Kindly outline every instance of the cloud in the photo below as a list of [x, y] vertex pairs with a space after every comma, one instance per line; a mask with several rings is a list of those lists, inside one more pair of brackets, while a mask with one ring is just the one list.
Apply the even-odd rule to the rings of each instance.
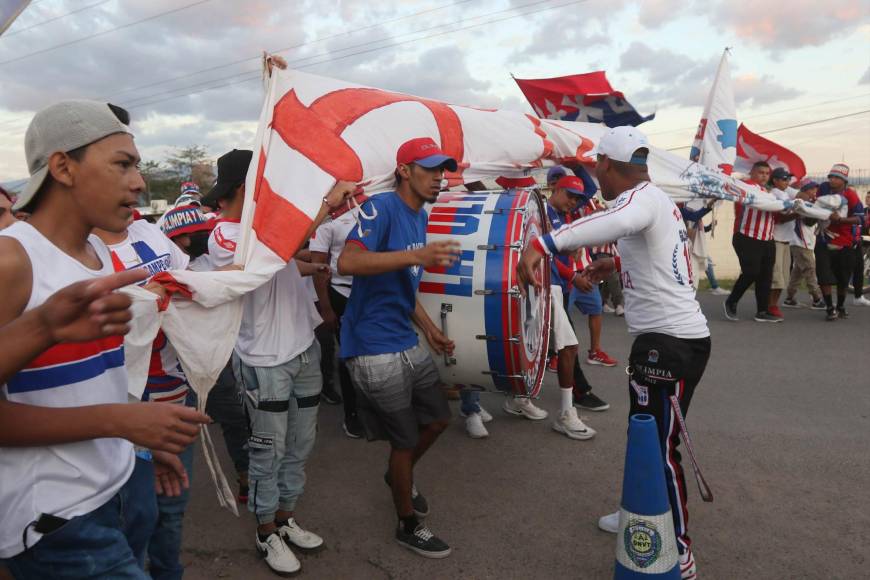
[[[587, 47], [610, 44], [611, 38], [608, 34], [608, 22], [628, 4], [626, 0], [611, 0], [607, 2], [583, 2], [571, 7], [526, 17], [527, 29], [532, 31], [529, 41], [509, 58], [509, 62], [518, 63], [526, 62], [538, 57], [554, 58], [568, 51], [576, 51], [578, 47]], [[512, 0], [511, 4], [518, 8], [527, 3], [522, 0]]]
[[[641, 42], [633, 42], [620, 57], [620, 70], [639, 72], [648, 80], [647, 88], [637, 92], [638, 101], [656, 103], [660, 108], [665, 105], [689, 107], [704, 106], [717, 69], [720, 58], [718, 54], [699, 60], [664, 49], [655, 49]], [[740, 75], [736, 76], [731, 72], [736, 105], [758, 106], [794, 98], [803, 93], [798, 90], [783, 86], [770, 76]]]
[[831, 0], [821, 3], [816, 0], [767, 0], [763, 2], [756, 0], [719, 0], [709, 4], [707, 10], [711, 25], [728, 27], [741, 39], [752, 42], [772, 51], [824, 45], [838, 35], [846, 34], [866, 20], [870, 13], [865, 0]]
[[864, 74], [859, 81], [859, 84], [870, 84], [870, 66], [868, 66], [868, 68], [865, 72]]
[[681, 15], [684, 10], [691, 4], [691, 0], [644, 0], [640, 5], [640, 11], [638, 17], [639, 22], [646, 28], [655, 28]]

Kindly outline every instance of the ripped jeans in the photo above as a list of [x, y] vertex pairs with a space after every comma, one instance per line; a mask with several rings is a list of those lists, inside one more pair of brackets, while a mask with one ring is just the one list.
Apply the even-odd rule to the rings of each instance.
[[277, 510], [292, 511], [303, 491], [305, 480], [305, 463], [315, 443], [318, 409], [322, 384], [319, 343], [315, 340], [307, 350], [284, 364], [273, 367], [249, 367], [236, 358], [234, 362], [239, 374], [239, 381], [243, 388], [245, 404], [251, 428], [249, 443], [249, 471], [250, 489], [248, 507], [256, 516], [259, 524], [274, 522]]

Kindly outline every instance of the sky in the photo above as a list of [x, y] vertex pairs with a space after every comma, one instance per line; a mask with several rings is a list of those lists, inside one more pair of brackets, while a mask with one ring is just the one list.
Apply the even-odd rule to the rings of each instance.
[[553, 0], [294, 0], [35, 0], [0, 38], [0, 182], [27, 177], [23, 135], [34, 112], [62, 98], [100, 98], [130, 109], [137, 144], [144, 160], [160, 160], [174, 148], [202, 144], [215, 157], [232, 148], [251, 148], [263, 95], [258, 56], [263, 50], [281, 53], [292, 67], [311, 73], [460, 104], [533, 112], [511, 78], [539, 78], [605, 70], [610, 81], [643, 115], [655, 111], [656, 119], [641, 126], [654, 145], [687, 154], [723, 49], [729, 46], [738, 120], [757, 133], [866, 111], [860, 114], [766, 135], [802, 156], [810, 173], [825, 173], [835, 161], [870, 170], [870, 0]]

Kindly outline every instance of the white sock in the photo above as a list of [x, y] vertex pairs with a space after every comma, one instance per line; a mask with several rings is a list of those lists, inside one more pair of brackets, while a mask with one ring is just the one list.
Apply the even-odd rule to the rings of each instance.
[[573, 387], [568, 387], [566, 388], [560, 388], [561, 394], [561, 413], [570, 410], [573, 406]]

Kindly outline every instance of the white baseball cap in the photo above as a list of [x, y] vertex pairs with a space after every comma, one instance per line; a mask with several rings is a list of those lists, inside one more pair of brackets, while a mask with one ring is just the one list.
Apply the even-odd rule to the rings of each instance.
[[71, 100], [54, 104], [36, 113], [27, 129], [25, 137], [25, 154], [30, 177], [23, 191], [19, 194], [13, 209], [18, 210], [28, 205], [42, 185], [49, 172], [48, 161], [51, 155], [56, 152], [68, 152], [93, 143], [113, 134], [130, 132], [125, 123], [129, 123], [129, 117], [124, 110], [104, 102], [85, 100]]
[[634, 157], [638, 149], [650, 150], [647, 137], [634, 126], [620, 126], [608, 130], [600, 139], [595, 154], [607, 156], [611, 160], [640, 165], [646, 165], [646, 156]]

